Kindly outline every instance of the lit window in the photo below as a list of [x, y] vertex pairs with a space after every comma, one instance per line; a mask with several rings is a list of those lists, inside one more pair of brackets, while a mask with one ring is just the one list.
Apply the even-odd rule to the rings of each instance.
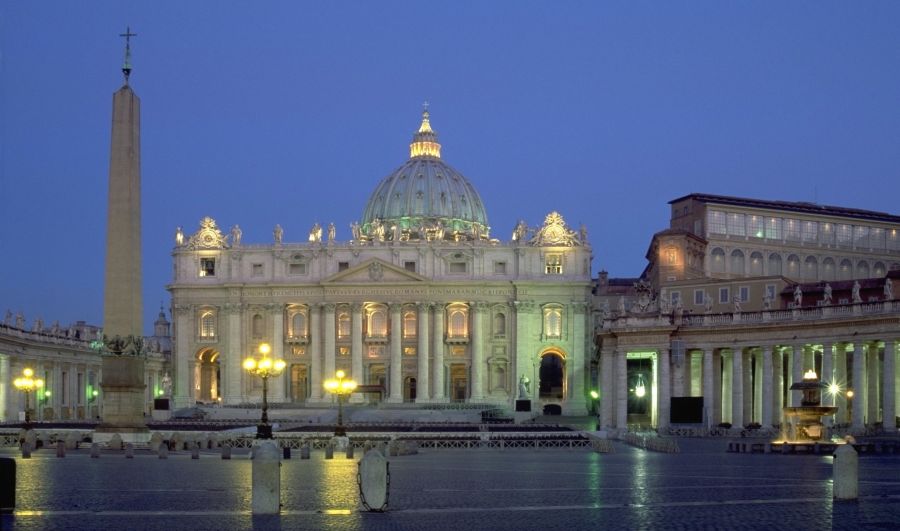
[[837, 224], [836, 227], [836, 240], [838, 245], [849, 246], [852, 240], [852, 226], [845, 224]]
[[873, 250], [877, 250], [882, 251], [885, 249], [885, 230], [881, 228], [872, 228], [870, 234], [870, 245]]
[[789, 241], [800, 241], [800, 234], [801, 232], [800, 223], [798, 220], [789, 218], [784, 220], [784, 229], [785, 239]]
[[725, 271], [725, 253], [723, 249], [719, 248], [715, 248], [712, 252], [711, 268], [713, 272], [722, 273]]
[[853, 241], [853, 245], [856, 247], [869, 248], [869, 227], [863, 226], [855, 226], [854, 231]]
[[387, 337], [387, 317], [386, 313], [383, 309], [379, 308], [371, 311], [368, 316], [368, 337]]
[[204, 277], [215, 276], [215, 258], [200, 258], [200, 267], [199, 276]]
[[449, 310], [448, 319], [448, 336], [451, 338], [467, 338], [467, 311], [463, 308], [453, 308]]
[[411, 311], [407, 311], [403, 316], [403, 338], [416, 338], [416, 327], [417, 325], [415, 312]]
[[727, 230], [729, 235], [743, 236], [746, 235], [745, 228], [745, 214], [731, 213], [728, 216], [728, 225]]
[[546, 274], [562, 274], [563, 270], [562, 263], [562, 254], [548, 254], [546, 258], [545, 271]]
[[549, 339], [557, 339], [561, 338], [562, 322], [562, 312], [561, 308], [553, 307], [544, 309], [544, 336]]
[[711, 210], [708, 214], [707, 224], [709, 233], [716, 234], [727, 234], [726, 214], [724, 212]]
[[748, 216], [748, 232], [751, 237], [760, 238], [764, 238], [764, 219], [760, 216]]
[[298, 312], [292, 315], [290, 337], [302, 338], [307, 336], [307, 315], [303, 312]]
[[203, 339], [214, 339], [216, 336], [216, 321], [214, 312], [210, 311], [206, 311], [201, 314], [200, 321], [200, 337]]
[[804, 221], [802, 224], [802, 242], [817, 242], [818, 238], [818, 223], [813, 221]]
[[900, 250], [900, 232], [896, 229], [891, 229], [887, 234], [887, 249], [893, 251]]
[[782, 240], [782, 218], [768, 218], [766, 221], [766, 238], [769, 239]]
[[350, 336], [351, 332], [351, 324], [350, 315], [345, 312], [340, 312], [337, 317], [337, 330], [339, 338], [346, 338]]
[[821, 223], [821, 229], [819, 235], [819, 241], [821, 244], [830, 245], [834, 244], [835, 240], [835, 232], [834, 225], [830, 223]]

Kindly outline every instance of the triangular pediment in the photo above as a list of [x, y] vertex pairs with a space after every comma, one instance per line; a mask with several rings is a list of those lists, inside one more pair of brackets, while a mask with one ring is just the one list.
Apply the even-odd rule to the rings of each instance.
[[421, 282], [428, 281], [425, 277], [376, 258], [372, 258], [346, 270], [338, 273], [322, 281], [323, 284], [360, 284], [383, 283], [398, 283]]

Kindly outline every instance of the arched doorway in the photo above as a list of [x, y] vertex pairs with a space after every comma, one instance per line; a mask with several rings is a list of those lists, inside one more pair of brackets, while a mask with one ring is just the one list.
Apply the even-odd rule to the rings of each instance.
[[417, 395], [417, 382], [415, 377], [406, 377], [404, 380], [403, 397], [405, 402], [415, 402]]
[[308, 396], [308, 372], [306, 364], [291, 364], [290, 379], [290, 394], [292, 402], [305, 402]]
[[560, 401], [564, 400], [565, 379], [565, 360], [562, 354], [556, 351], [549, 351], [542, 354], [539, 370], [539, 378], [538, 399], [546, 401]]
[[217, 402], [221, 396], [220, 389], [220, 376], [219, 351], [211, 348], [207, 348], [198, 352], [195, 369], [194, 390], [194, 397], [197, 402]]

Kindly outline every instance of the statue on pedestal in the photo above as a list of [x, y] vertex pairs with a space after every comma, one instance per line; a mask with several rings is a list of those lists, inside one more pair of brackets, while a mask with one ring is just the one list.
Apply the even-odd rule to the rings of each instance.
[[236, 247], [240, 246], [241, 242], [242, 235], [242, 231], [236, 223], [231, 230], [232, 242], [232, 246]]
[[798, 308], [802, 307], [803, 292], [799, 284], [797, 284], [793, 293], [794, 301], [794, 307]]
[[274, 243], [280, 245], [282, 242], [283, 234], [283, 230], [280, 224], [276, 224], [274, 230], [273, 228], [273, 233]]
[[328, 224], [327, 234], [327, 238], [328, 242], [334, 242], [336, 237], [336, 230], [335, 226], [333, 222], [332, 222]]
[[178, 226], [176, 229], [175, 239], [177, 247], [178, 246], [182, 246], [184, 243], [184, 235], [183, 230], [181, 226]]
[[823, 305], [828, 306], [832, 304], [833, 298], [832, 288], [829, 283], [826, 283], [824, 289], [823, 301]]
[[519, 381], [519, 394], [518, 399], [523, 400], [527, 400], [530, 398], [529, 393], [529, 389], [530, 379], [524, 374], [522, 374]]
[[884, 300], [887, 301], [894, 299], [893, 294], [892, 280], [889, 278], [885, 278], [885, 281], [883, 289]]
[[861, 287], [858, 281], [854, 281], [852, 289], [852, 301], [854, 304], [862, 302], [860, 291]]
[[164, 397], [171, 397], [172, 385], [172, 379], [167, 371], [161, 380], [161, 386], [163, 393]]

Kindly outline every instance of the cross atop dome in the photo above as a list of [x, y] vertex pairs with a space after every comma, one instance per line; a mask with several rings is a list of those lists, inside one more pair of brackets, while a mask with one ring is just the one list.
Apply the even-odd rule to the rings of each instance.
[[421, 157], [431, 157], [440, 158], [440, 145], [437, 141], [437, 136], [430, 125], [430, 114], [428, 110], [429, 105], [427, 101], [423, 103], [422, 122], [410, 145], [410, 158]]

